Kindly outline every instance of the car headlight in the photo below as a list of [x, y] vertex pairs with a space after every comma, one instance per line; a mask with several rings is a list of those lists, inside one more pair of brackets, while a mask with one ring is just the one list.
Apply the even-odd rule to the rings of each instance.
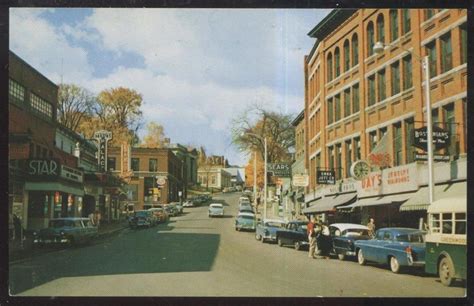
[[61, 236], [64, 236], [65, 234], [62, 230], [60, 233]]
[[35, 230], [33, 233], [33, 236], [37, 236], [38, 234]]

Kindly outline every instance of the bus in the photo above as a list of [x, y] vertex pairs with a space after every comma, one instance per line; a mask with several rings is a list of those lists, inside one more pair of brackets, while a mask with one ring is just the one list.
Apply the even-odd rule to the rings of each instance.
[[425, 272], [438, 275], [442, 284], [449, 287], [456, 279], [466, 280], [467, 268], [467, 201], [466, 197], [456, 197], [441, 199], [433, 202], [428, 208], [428, 214], [429, 230], [426, 239]]

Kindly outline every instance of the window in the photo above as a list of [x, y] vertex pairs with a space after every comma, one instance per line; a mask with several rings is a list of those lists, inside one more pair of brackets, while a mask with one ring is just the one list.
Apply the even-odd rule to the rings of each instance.
[[452, 213], [443, 213], [442, 216], [442, 233], [445, 234], [452, 234], [453, 226]]
[[384, 25], [384, 19], [382, 14], [378, 14], [380, 15], [377, 18], [377, 41], [380, 42], [385, 43], [385, 35], [384, 30], [385, 32]]
[[441, 73], [443, 73], [452, 69], [452, 54], [451, 37], [451, 33], [447, 33], [440, 38], [441, 48]]
[[340, 55], [339, 48], [336, 47], [334, 55], [335, 59], [335, 77], [338, 77], [340, 74]]
[[328, 147], [329, 164], [329, 169], [332, 170], [333, 170], [335, 166], [334, 161], [335, 163], [334, 156], [334, 147], [332, 146], [330, 147]]
[[25, 92], [25, 88], [21, 85], [15, 81], [11, 79], [9, 79], [9, 92], [10, 96], [11, 96], [17, 100], [23, 102], [24, 100]]
[[352, 107], [353, 113], [354, 113], [358, 112], [360, 108], [359, 107], [359, 85], [357, 84], [353, 86], [352, 91], [352, 103], [353, 103]]
[[217, 176], [213, 175], [211, 177], [211, 183], [212, 185], [216, 185], [216, 177]]
[[328, 124], [334, 123], [333, 122], [334, 118], [333, 113], [333, 98], [329, 98], [327, 104], [328, 108], [327, 113], [328, 119]]
[[425, 21], [431, 19], [435, 14], [435, 10], [433, 9], [424, 9], [424, 19]]
[[139, 158], [131, 158], [131, 170], [134, 171], [139, 171]]
[[358, 137], [353, 139], [355, 140], [353, 141], [354, 145], [355, 154], [354, 159], [356, 160], [360, 160], [361, 158], [361, 147], [360, 138]]
[[377, 131], [373, 131], [369, 133], [369, 145], [370, 151], [373, 151], [377, 144]]
[[348, 89], [344, 91], [344, 116], [346, 117], [350, 115], [351, 115], [351, 108], [350, 93], [350, 89]]
[[32, 93], [30, 95], [30, 104], [33, 109], [38, 112], [50, 118], [52, 118], [52, 105], [40, 97]]
[[430, 77], [433, 77], [437, 75], [437, 67], [436, 46], [435, 41], [432, 42], [426, 45], [426, 54], [428, 55], [429, 59], [429, 65], [430, 73]]
[[391, 65], [391, 83], [392, 95], [395, 95], [399, 93], [400, 91], [400, 75], [399, 62], [397, 61]]
[[406, 155], [407, 163], [411, 163], [414, 162], [414, 156], [415, 152], [414, 143], [414, 122], [413, 117], [409, 119], [405, 120], [405, 129], [406, 149]]
[[358, 64], [358, 39], [357, 34], [354, 34], [352, 38], [352, 66], [354, 66]]
[[372, 21], [371, 23], [370, 21], [367, 27], [367, 56], [371, 56], [373, 54], [374, 38], [374, 29]]
[[401, 125], [402, 124], [398, 123], [393, 125], [393, 134], [394, 140], [393, 138], [394, 158], [394, 166], [397, 166], [402, 164], [402, 136]]
[[466, 24], [464, 24], [460, 26], [460, 31], [461, 49], [461, 56], [460, 61], [461, 59], [461, 64], [463, 64], [467, 62], [467, 29]]
[[374, 100], [376, 99], [375, 92], [375, 75], [373, 75], [368, 78], [368, 104], [369, 106], [374, 105], [376, 101]]
[[154, 172], [158, 171], [157, 159], [149, 159], [149, 170], [150, 172]]
[[350, 67], [350, 55], [349, 42], [347, 39], [344, 43], [344, 71], [348, 71]]
[[450, 136], [450, 143], [448, 147], [447, 154], [452, 155], [458, 155], [458, 150], [457, 146], [458, 142], [457, 143], [456, 126], [454, 110], [454, 103], [451, 103], [443, 107], [444, 116], [446, 127], [447, 130]]
[[441, 222], [440, 218], [440, 214], [431, 214], [430, 216], [430, 220], [429, 220], [431, 232], [435, 233], [439, 233], [440, 232]]
[[455, 213], [455, 230], [454, 234], [461, 234], [465, 235], [466, 233], [466, 224], [467, 226], [466, 219], [466, 213]]
[[379, 102], [385, 100], [386, 98], [386, 93], [385, 74], [385, 69], [381, 69], [377, 74], [377, 80], [378, 90], [377, 88], [378, 94], [378, 100]]
[[330, 52], [327, 59], [327, 80], [330, 81], [333, 79], [333, 74], [332, 59], [332, 55]]
[[398, 17], [398, 10], [394, 9], [395, 10], [390, 10], [390, 14], [389, 12], [390, 18], [390, 35], [391, 41], [393, 41], [397, 39], [399, 34]]
[[113, 171], [117, 170], [116, 165], [116, 158], [114, 157], [108, 157], [107, 160], [107, 170], [109, 171]]
[[316, 156], [316, 168], [319, 169], [320, 169], [321, 165], [321, 156], [322, 155], [318, 154]]
[[403, 58], [403, 89], [406, 90], [412, 87], [413, 86], [412, 77], [412, 64], [411, 55], [409, 55]]
[[402, 9], [402, 35], [408, 33], [411, 29], [410, 10], [408, 9]]
[[337, 161], [336, 170], [336, 179], [341, 179], [342, 177], [342, 148], [341, 144], [337, 144], [336, 147], [336, 163]]
[[341, 118], [341, 109], [340, 96], [339, 94], [335, 96], [335, 122], [339, 121]]
[[345, 142], [345, 176], [346, 178], [350, 176], [350, 168], [352, 164], [352, 144], [350, 140]]

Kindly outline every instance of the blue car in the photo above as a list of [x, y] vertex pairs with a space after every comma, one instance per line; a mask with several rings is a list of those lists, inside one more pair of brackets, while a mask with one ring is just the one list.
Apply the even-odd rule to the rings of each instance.
[[235, 230], [238, 231], [244, 230], [255, 231], [256, 225], [255, 215], [252, 213], [241, 212], [243, 213], [239, 213], [239, 214], [235, 220]]
[[259, 221], [257, 224], [255, 237], [262, 242], [269, 241], [276, 241], [276, 231], [285, 228], [286, 222], [282, 220], [274, 219], [266, 219], [263, 221]]
[[383, 228], [376, 231], [375, 238], [367, 240], [358, 240], [354, 243], [359, 265], [365, 265], [367, 261], [375, 262], [381, 264], [389, 264], [391, 271], [398, 274], [403, 267], [424, 266], [425, 262], [425, 244], [424, 240], [425, 232], [417, 229], [407, 228]]

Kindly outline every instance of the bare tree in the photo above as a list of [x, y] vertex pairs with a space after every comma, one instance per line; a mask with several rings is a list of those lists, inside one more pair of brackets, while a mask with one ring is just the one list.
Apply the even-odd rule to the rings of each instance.
[[92, 109], [96, 103], [96, 98], [87, 90], [74, 84], [60, 84], [58, 96], [58, 110], [57, 118], [60, 123], [66, 127], [76, 132], [79, 132], [79, 127], [83, 119], [91, 114]]

